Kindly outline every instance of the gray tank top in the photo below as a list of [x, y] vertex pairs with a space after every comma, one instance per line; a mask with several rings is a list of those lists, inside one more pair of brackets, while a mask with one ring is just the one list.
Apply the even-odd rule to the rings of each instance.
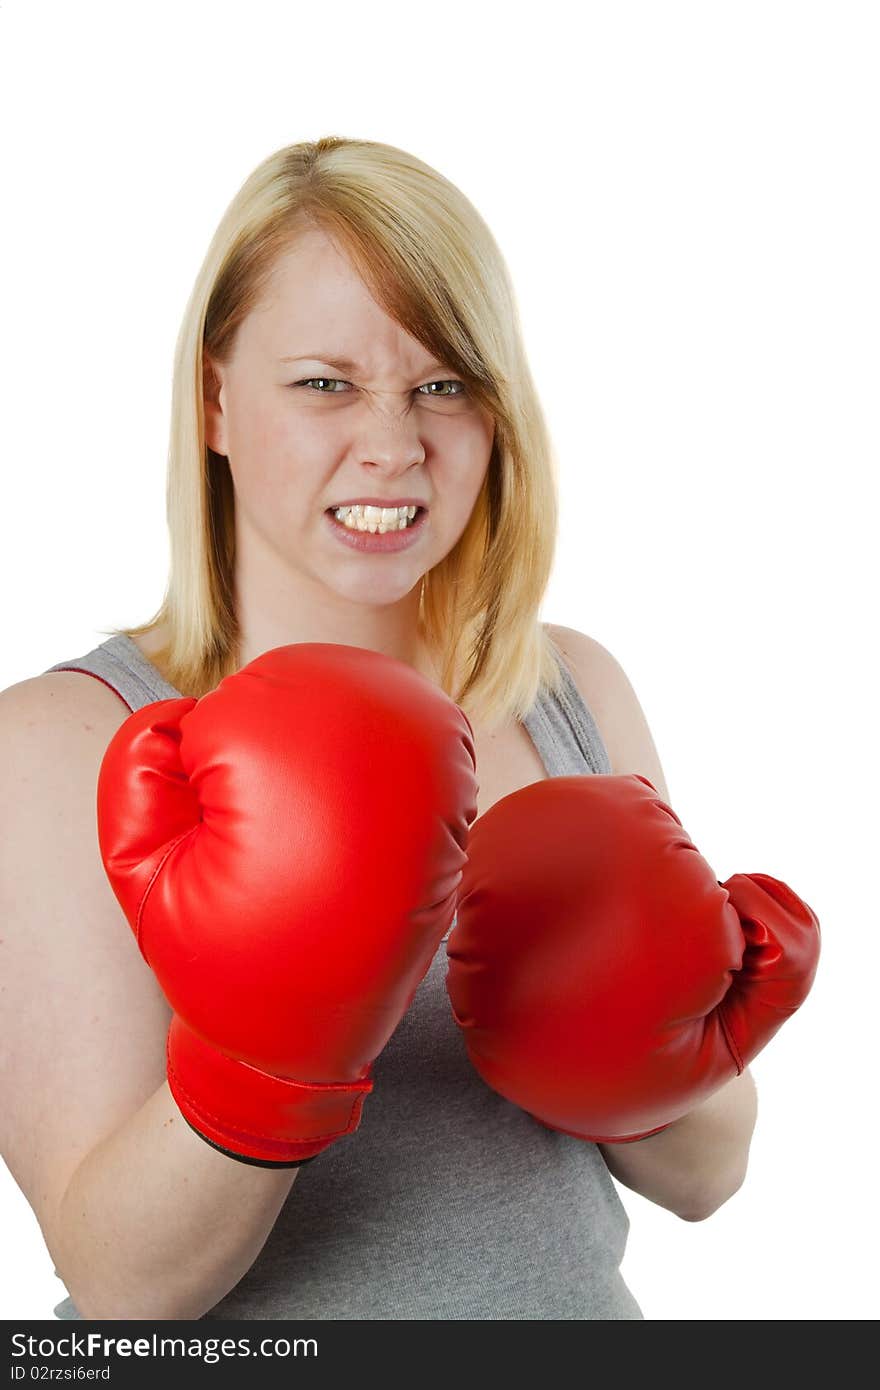
[[[302, 1168], [259, 1256], [238, 1284], [203, 1316], [207, 1319], [432, 1320], [443, 1319], [592, 1320], [643, 1319], [643, 1314], [620, 1274], [630, 1222], [598, 1146], [545, 1128], [489, 1088], [471, 1067], [445, 993], [446, 937], [402, 1021], [373, 1066], [374, 1088], [364, 1105], [360, 1128]], [[612, 771], [600, 733], [560, 654], [565, 686], [558, 698], [542, 693], [523, 722], [550, 777]], [[50, 667], [49, 671], [79, 670], [104, 681], [133, 711], [152, 701], [180, 697], [128, 636], [112, 637], [85, 655]], [[53, 1309], [59, 1320], [81, 1317], [69, 1296]]]

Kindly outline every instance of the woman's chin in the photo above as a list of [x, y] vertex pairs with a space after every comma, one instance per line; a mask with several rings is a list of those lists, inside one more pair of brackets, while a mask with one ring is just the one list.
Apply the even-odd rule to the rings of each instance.
[[361, 575], [346, 582], [341, 576], [325, 573], [319, 577], [325, 588], [338, 599], [365, 608], [393, 606], [402, 602], [417, 588], [424, 572], [419, 568], [407, 576], [397, 575], [393, 582], [391, 576], [375, 577]]

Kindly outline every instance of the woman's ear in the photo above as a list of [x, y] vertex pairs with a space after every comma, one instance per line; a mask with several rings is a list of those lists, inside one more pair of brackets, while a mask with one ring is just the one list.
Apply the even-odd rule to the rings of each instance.
[[209, 355], [205, 354], [203, 358], [203, 399], [205, 423], [205, 437], [207, 445], [216, 453], [224, 457], [228, 453], [225, 436], [225, 420], [220, 399], [222, 383], [219, 373]]

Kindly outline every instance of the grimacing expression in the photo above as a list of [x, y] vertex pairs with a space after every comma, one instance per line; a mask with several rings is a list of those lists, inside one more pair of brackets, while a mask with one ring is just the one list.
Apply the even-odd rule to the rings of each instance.
[[[434, 358], [376, 303], [346, 257], [322, 231], [309, 228], [278, 261], [263, 299], [241, 324], [231, 362], [212, 365], [217, 384], [215, 400], [205, 399], [208, 445], [228, 459], [236, 495], [236, 525], [246, 544], [259, 543], [283, 563], [356, 602], [377, 604], [397, 602], [453, 548], [467, 524], [487, 470], [495, 434], [491, 414], [470, 397], [464, 383]], [[427, 509], [412, 543], [396, 552], [362, 553], [339, 539], [329, 507], [370, 497], [414, 499]]]

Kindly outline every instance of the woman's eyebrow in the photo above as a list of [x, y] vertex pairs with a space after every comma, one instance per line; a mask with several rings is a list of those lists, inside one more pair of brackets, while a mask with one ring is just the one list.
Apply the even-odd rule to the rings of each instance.
[[345, 371], [358, 369], [358, 364], [346, 358], [337, 358], [327, 354], [315, 353], [292, 356], [284, 356], [278, 360], [283, 363], [294, 362], [302, 360], [316, 360], [324, 362], [333, 367]]
[[[313, 360], [323, 362], [335, 369], [345, 372], [358, 371], [362, 370], [361, 364], [344, 357], [336, 357], [329, 354], [317, 352], [315, 353], [281, 357], [278, 362], [289, 363], [298, 361]], [[435, 360], [433, 360], [424, 366], [424, 373], [436, 369], [443, 369], [445, 365]]]

